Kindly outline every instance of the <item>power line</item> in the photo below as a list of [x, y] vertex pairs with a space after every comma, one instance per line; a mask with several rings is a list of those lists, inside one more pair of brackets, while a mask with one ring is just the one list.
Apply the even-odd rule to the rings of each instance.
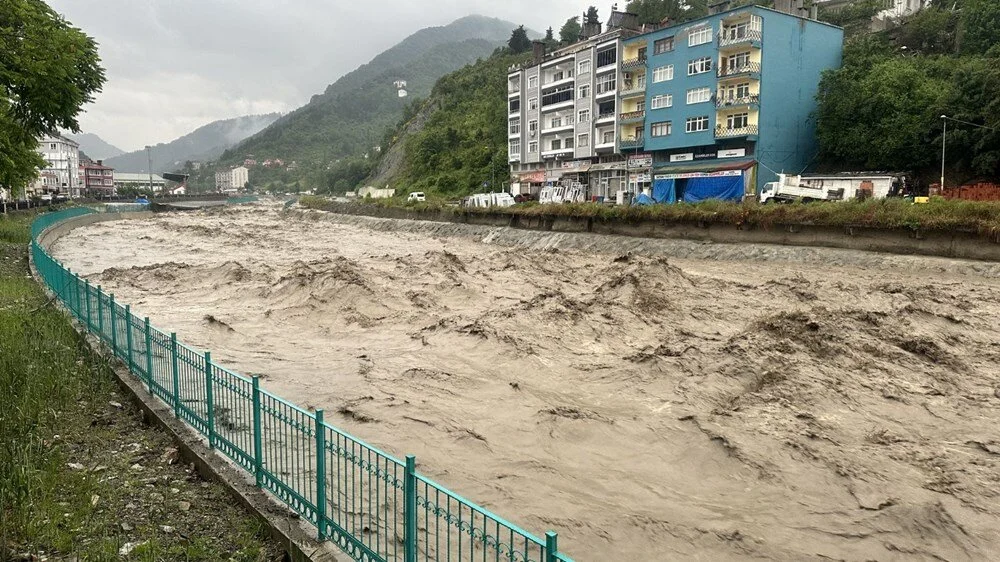
[[1000, 129], [996, 128], [969, 122], [943, 115], [942, 117], [943, 119], [952, 121], [975, 127], [984, 129], [996, 132], [1000, 132]]

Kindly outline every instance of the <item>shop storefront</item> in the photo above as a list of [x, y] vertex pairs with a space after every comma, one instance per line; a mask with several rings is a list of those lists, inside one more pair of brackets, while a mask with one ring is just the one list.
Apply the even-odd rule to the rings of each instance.
[[590, 168], [590, 199], [597, 198], [601, 200], [615, 200], [619, 191], [627, 191], [627, 180], [626, 161], [613, 162], [592, 164]]
[[648, 154], [637, 154], [628, 156], [627, 161], [627, 190], [634, 194], [644, 193], [650, 196], [652, 177], [653, 155]]
[[739, 201], [746, 195], [754, 192], [756, 160], [740, 160], [725, 162], [714, 160], [700, 165], [682, 161], [684, 163], [662, 163], [655, 166], [652, 176], [652, 199], [658, 203], [697, 202], [712, 199]]

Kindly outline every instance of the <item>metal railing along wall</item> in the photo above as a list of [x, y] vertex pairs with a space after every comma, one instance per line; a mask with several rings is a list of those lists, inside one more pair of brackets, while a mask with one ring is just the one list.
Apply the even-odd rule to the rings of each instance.
[[151, 393], [173, 410], [173, 414], [206, 438], [208, 445], [251, 475], [258, 487], [266, 490], [317, 528], [319, 540], [331, 540], [356, 561], [373, 562], [462, 561], [573, 562], [559, 551], [555, 532], [539, 538], [417, 473], [413, 455], [400, 460], [324, 422], [323, 410], [306, 411], [260, 388], [260, 377], [245, 377], [214, 363], [210, 352], [196, 350], [180, 342], [176, 334], [163, 332], [98, 286], [94, 286], [50, 256], [40, 244], [37, 236], [61, 221], [98, 211], [87, 208], [73, 208], [40, 216], [33, 222], [31, 250], [38, 275], [76, 319], [113, 351]]

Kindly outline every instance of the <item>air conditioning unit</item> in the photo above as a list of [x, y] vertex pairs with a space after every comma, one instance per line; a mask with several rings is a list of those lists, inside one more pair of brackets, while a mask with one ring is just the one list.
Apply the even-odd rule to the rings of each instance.
[[537, 132], [538, 131], [530, 131], [529, 134], [530, 137], [533, 138], [536, 136]]

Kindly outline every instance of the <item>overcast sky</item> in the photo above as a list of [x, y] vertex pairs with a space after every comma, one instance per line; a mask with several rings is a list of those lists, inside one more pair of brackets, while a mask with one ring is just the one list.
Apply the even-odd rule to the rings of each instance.
[[[373, 0], [350, 2], [343, 0], [47, 0], [53, 8], [97, 40], [108, 79], [96, 102], [88, 107], [80, 122], [84, 132], [95, 133], [123, 150], [136, 150], [147, 144], [165, 143], [214, 120], [255, 113], [286, 112], [300, 106], [330, 83], [421, 28], [443, 25], [466, 15], [479, 14], [506, 19], [541, 32], [550, 25], [557, 31], [567, 18], [582, 12], [589, 3], [576, 0]], [[611, 8], [599, 5], [602, 17]]]

